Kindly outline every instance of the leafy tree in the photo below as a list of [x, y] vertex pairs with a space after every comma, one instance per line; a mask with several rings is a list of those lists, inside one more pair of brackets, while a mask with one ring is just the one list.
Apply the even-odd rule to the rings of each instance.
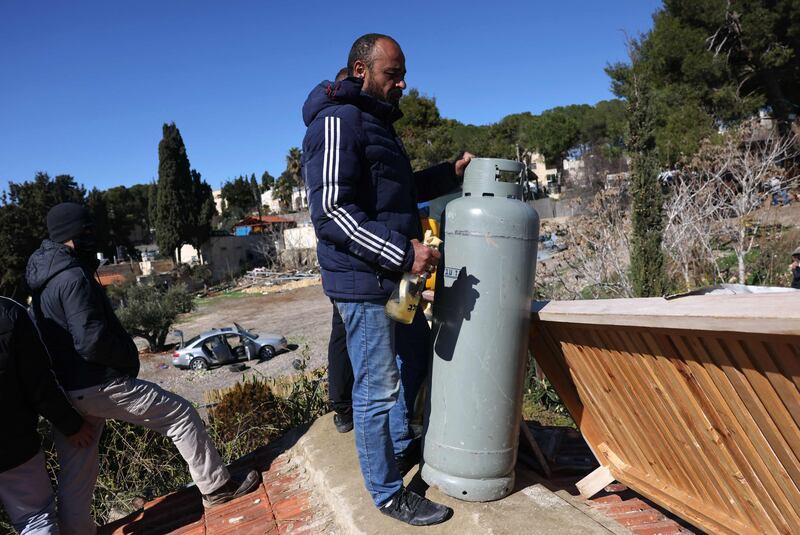
[[[132, 218], [133, 225], [132, 231], [138, 224], [145, 233], [152, 227], [152, 223], [149, 213], [149, 196], [151, 191], [155, 190], [155, 184], [145, 183], [143, 184], [137, 184], [132, 186], [127, 190], [130, 197], [122, 209], [129, 213]], [[110, 201], [112, 205], [117, 206], [113, 199]]]
[[400, 107], [404, 116], [395, 123], [395, 127], [402, 140], [411, 160], [413, 169], [422, 169], [437, 164], [454, 157], [456, 152], [451, 130], [453, 126], [460, 123], [444, 121], [440, 115], [435, 99], [421, 96], [417, 89], [412, 89], [400, 99]]
[[627, 124], [627, 114], [625, 101], [614, 99], [599, 102], [588, 109], [586, 114], [578, 122], [580, 133], [580, 142], [582, 151], [595, 149], [601, 151], [608, 158], [620, 156], [624, 149]]
[[264, 171], [261, 177], [261, 185], [260, 189], [261, 193], [265, 192], [269, 190], [273, 187], [275, 183], [275, 179], [268, 171]]
[[147, 236], [151, 227], [150, 218], [149, 193], [154, 187], [150, 184], [138, 184], [130, 187], [119, 186], [103, 191], [102, 193], [107, 209], [107, 213], [112, 250], [117, 246], [124, 246], [130, 255], [134, 252], [133, 246], [137, 234]]
[[255, 209], [260, 202], [260, 198], [256, 201], [250, 180], [244, 176], [240, 176], [226, 182], [222, 188], [222, 196], [225, 200], [226, 206], [225, 210], [226, 214], [233, 212], [243, 214], [249, 213]]
[[163, 137], [159, 144], [159, 176], [155, 215], [156, 240], [162, 253], [172, 255], [177, 249], [177, 261], [180, 262], [180, 246], [188, 241], [187, 237], [191, 234], [192, 180], [190, 165], [185, 146], [179, 130], [174, 123], [163, 124]]
[[793, 0], [741, 0], [736, 2], [717, 2], [710, 5], [715, 9], [699, 11], [693, 2], [667, 2], [667, 11], [686, 26], [695, 27], [710, 35], [706, 41], [707, 49], [717, 58], [723, 58], [738, 84], [736, 96], [745, 99], [760, 100], [766, 103], [776, 118], [785, 123], [800, 110], [800, 55], [800, 4]]
[[[650, 87], [643, 79], [644, 75], [634, 70], [631, 81], [629, 100], [629, 133], [628, 146], [632, 159], [631, 189], [632, 203], [632, 230], [630, 254], [631, 283], [634, 295], [638, 297], [662, 296], [665, 289], [665, 261], [662, 247], [664, 222], [663, 203], [653, 127], [654, 112]], [[635, 43], [630, 50], [633, 58], [637, 58], [638, 50]]]
[[97, 188], [93, 188], [86, 197], [86, 207], [91, 214], [95, 225], [95, 231], [97, 251], [103, 253], [106, 258], [112, 259], [116, 255], [114, 233], [110, 223], [109, 209], [104, 192], [99, 191]]
[[[791, 118], [800, 105], [800, 33], [795, 30], [800, 24], [800, 4], [792, 0], [745, 0], [734, 2], [719, 0], [665, 0], [663, 8], [654, 15], [653, 30], [636, 40], [638, 69], [648, 77], [654, 110], [654, 127], [659, 161], [664, 166], [670, 166], [696, 152], [702, 140], [714, 133], [718, 125], [730, 125], [752, 116], [765, 106], [781, 121]], [[631, 92], [632, 64], [614, 64], [605, 69], [612, 79], [612, 88], [617, 95], [625, 97]]]
[[583, 153], [596, 148], [611, 157], [620, 157], [624, 143], [625, 117], [624, 104], [620, 100], [602, 101], [595, 107], [587, 105], [573, 105], [547, 110], [537, 117], [529, 112], [512, 114], [491, 125], [465, 125], [457, 121], [441, 118], [435, 99], [423, 96], [414, 88], [399, 101], [404, 116], [394, 124], [405, 146], [415, 170], [455, 158], [464, 149], [481, 156], [518, 159], [526, 152], [541, 152], [549, 164], [560, 167], [565, 156], [577, 147]]
[[175, 285], [165, 291], [153, 285], [132, 285], [126, 289], [122, 301], [122, 305], [117, 311], [117, 315], [124, 328], [133, 336], [137, 336], [147, 340], [151, 351], [156, 351], [162, 347], [171, 327], [180, 313], [190, 312], [193, 308], [192, 296], [183, 285]]
[[273, 198], [278, 200], [283, 210], [287, 210], [291, 209], [294, 184], [295, 184], [294, 177], [287, 169], [279, 177], [273, 189]]
[[535, 127], [530, 144], [538, 150], [544, 157], [547, 163], [560, 169], [567, 152], [580, 141], [580, 128], [579, 121], [586, 112], [589, 107], [585, 106], [578, 110], [573, 107], [557, 107], [546, 111], [536, 118]]
[[24, 274], [28, 258], [47, 236], [46, 215], [50, 208], [62, 202], [73, 202], [82, 203], [85, 196], [85, 189], [76, 183], [74, 178], [68, 175], [59, 175], [52, 179], [46, 173], [38, 172], [32, 181], [26, 181], [21, 183], [9, 182], [9, 189], [0, 196], [0, 264], [3, 268], [0, 272], [0, 294], [23, 299], [28, 291], [24, 281]]

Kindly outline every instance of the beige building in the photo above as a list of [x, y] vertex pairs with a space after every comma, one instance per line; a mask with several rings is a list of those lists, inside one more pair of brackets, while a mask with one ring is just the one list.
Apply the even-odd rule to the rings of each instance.
[[521, 156], [521, 161], [527, 165], [529, 170], [536, 175], [531, 179], [536, 182], [539, 188], [546, 187], [550, 195], [557, 195], [558, 175], [558, 169], [554, 168], [548, 168], [544, 156], [535, 152], [526, 152]]
[[[291, 211], [297, 211], [309, 208], [307, 194], [305, 187], [294, 187], [293, 190]], [[270, 189], [261, 194], [261, 200], [262, 206], [268, 206], [271, 213], [280, 213], [282, 210], [279, 200], [273, 197], [273, 193], [274, 189]]]
[[216, 210], [218, 214], [222, 214], [225, 204], [224, 198], [223, 198], [221, 189], [212, 191], [213, 199], [215, 203]]
[[260, 235], [238, 236], [228, 235], [216, 236], [212, 235], [201, 247], [199, 252], [193, 245], [185, 244], [181, 247], [181, 262], [187, 264], [200, 263], [202, 254], [202, 261], [210, 269], [213, 282], [232, 278], [241, 274], [244, 270], [264, 263], [264, 256], [262, 252], [264, 238]]
[[317, 241], [313, 226], [308, 225], [299, 227], [287, 229], [283, 231], [283, 236], [285, 248], [289, 250], [296, 249], [316, 249]]

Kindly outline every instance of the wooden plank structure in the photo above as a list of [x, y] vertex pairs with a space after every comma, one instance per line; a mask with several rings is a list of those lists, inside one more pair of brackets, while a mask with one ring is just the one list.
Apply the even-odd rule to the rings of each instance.
[[688, 296], [673, 300], [659, 298], [535, 303], [530, 337], [532, 354], [561, 397], [602, 467], [585, 479], [583, 487], [593, 492], [612, 477], [708, 532], [729, 534], [800, 533], [800, 292], [762, 294]]

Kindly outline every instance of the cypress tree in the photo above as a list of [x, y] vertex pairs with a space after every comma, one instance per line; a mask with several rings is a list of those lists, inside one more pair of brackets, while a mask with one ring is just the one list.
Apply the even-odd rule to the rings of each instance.
[[211, 230], [212, 219], [216, 211], [216, 206], [214, 202], [212, 190], [209, 184], [202, 180], [200, 173], [193, 169], [191, 170], [192, 184], [192, 208], [191, 212], [192, 220], [192, 227], [188, 240], [198, 251], [202, 255], [200, 249], [201, 245], [209, 239]]
[[261, 177], [261, 191], [262, 193], [271, 189], [275, 185], [275, 180], [272, 176], [268, 171], [264, 171]]
[[191, 233], [193, 200], [192, 195], [192, 178], [185, 146], [177, 126], [173, 123], [165, 124], [163, 126], [163, 137], [159, 144], [159, 175], [156, 199], [155, 221], [156, 241], [162, 254], [172, 255], [177, 249], [177, 261], [180, 262], [180, 246], [187, 241]]
[[259, 218], [261, 218], [262, 214], [262, 208], [260, 192], [256, 178], [255, 173], [252, 173], [250, 179], [250, 187], [253, 195]]
[[660, 296], [664, 293], [666, 284], [665, 269], [665, 261], [662, 247], [664, 220], [662, 191], [659, 180], [659, 170], [654, 131], [654, 117], [651, 90], [646, 79], [637, 67], [638, 52], [634, 49], [632, 53], [633, 72], [630, 81], [630, 92], [628, 96], [629, 128], [628, 149], [632, 159], [631, 189], [632, 201], [632, 232], [630, 254], [630, 275], [634, 295], [638, 297]]

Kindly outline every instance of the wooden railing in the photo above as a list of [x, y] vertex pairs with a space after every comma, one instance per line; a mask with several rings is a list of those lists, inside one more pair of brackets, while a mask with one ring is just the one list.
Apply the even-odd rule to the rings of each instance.
[[661, 298], [535, 303], [530, 339], [534, 357], [561, 397], [602, 466], [579, 486], [587, 494], [593, 494], [615, 478], [704, 530], [714, 533], [800, 533], [800, 292], [770, 294], [690, 296], [668, 301]]

